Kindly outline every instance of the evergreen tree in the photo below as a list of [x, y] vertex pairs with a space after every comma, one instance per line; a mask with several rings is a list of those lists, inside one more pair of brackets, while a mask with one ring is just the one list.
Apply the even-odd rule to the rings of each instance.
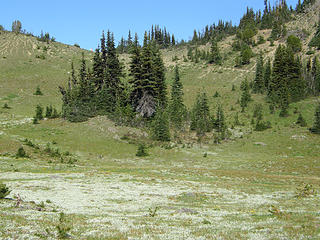
[[43, 107], [42, 109], [41, 105], [37, 105], [36, 108], [36, 113], [34, 118], [38, 120], [43, 120]]
[[178, 66], [176, 66], [175, 69], [175, 76], [172, 85], [171, 92], [171, 96], [169, 108], [170, 118], [171, 122], [174, 126], [176, 129], [180, 129], [183, 125], [183, 123], [186, 119], [186, 112], [187, 114], [186, 108], [183, 102], [183, 86], [180, 80], [180, 76]]
[[225, 135], [227, 127], [226, 124], [223, 110], [221, 105], [218, 106], [216, 117], [215, 120], [215, 128], [219, 134], [219, 139], [225, 139]]
[[139, 144], [139, 145], [136, 155], [138, 157], [144, 157], [149, 155], [146, 150], [146, 148], [145, 144]]
[[34, 94], [35, 95], [39, 95], [40, 96], [44, 94], [41, 92], [40, 86], [37, 86], [36, 90]]
[[241, 84], [241, 90], [242, 92], [240, 101], [240, 105], [242, 109], [242, 111], [243, 113], [245, 109], [248, 105], [248, 104], [251, 100], [251, 96], [249, 90], [249, 84], [246, 78]]
[[190, 125], [191, 130], [195, 130], [196, 131], [198, 136], [202, 137], [207, 132], [211, 131], [212, 129], [212, 121], [208, 104], [208, 100], [207, 96], [205, 92], [203, 92], [198, 94], [197, 98], [192, 111], [191, 122], [191, 127]]
[[311, 133], [320, 134], [320, 102], [316, 108], [315, 112], [315, 116], [314, 123], [312, 128], [310, 128], [310, 131]]
[[257, 60], [256, 69], [256, 75], [254, 80], [253, 91], [255, 93], [263, 93], [264, 89], [264, 85], [263, 70], [263, 59], [262, 54], [261, 52]]
[[152, 127], [153, 135], [154, 139], [158, 141], [170, 141], [169, 121], [168, 118], [167, 113], [166, 113], [161, 109], [157, 109], [154, 119], [152, 123]]
[[110, 104], [115, 104], [117, 96], [120, 92], [120, 78], [122, 74], [122, 70], [119, 59], [118, 58], [115, 47], [113, 34], [108, 31], [107, 34], [107, 54], [106, 65], [105, 82], [111, 96], [111, 100]]
[[209, 59], [209, 63], [212, 64], [216, 64], [220, 65], [222, 62], [222, 57], [221, 57], [217, 42], [215, 39], [212, 39], [210, 54]]
[[269, 58], [268, 60], [265, 67], [264, 74], [263, 79], [264, 77], [264, 84], [265, 90], [266, 88], [269, 92], [269, 82], [270, 84], [272, 70], [271, 69], [271, 62]]
[[154, 92], [155, 90], [155, 98], [158, 102], [158, 106], [162, 108], [165, 108], [167, 104], [167, 89], [165, 81], [165, 69], [161, 54], [158, 47], [154, 45], [153, 54], [153, 73], [155, 81]]
[[132, 88], [133, 88], [131, 95], [131, 101], [133, 108], [136, 108], [138, 104], [138, 101], [142, 98], [143, 94], [142, 82], [141, 61], [141, 53], [137, 34], [135, 34], [135, 38], [131, 49], [131, 60], [129, 68], [130, 72], [129, 74], [130, 78], [129, 82], [132, 84]]
[[102, 63], [102, 59], [100, 55], [100, 51], [99, 47], [98, 47], [95, 52], [93, 59], [93, 67], [92, 71], [93, 79], [95, 86], [95, 87], [97, 91], [101, 90], [102, 86], [103, 86], [104, 74], [104, 68]]

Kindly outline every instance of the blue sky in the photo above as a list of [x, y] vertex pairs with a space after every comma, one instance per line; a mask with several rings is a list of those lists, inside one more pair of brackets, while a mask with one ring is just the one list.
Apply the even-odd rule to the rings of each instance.
[[[214, 23], [221, 19], [226, 21], [232, 20], [233, 23], [238, 23], [240, 18], [246, 10], [247, 6], [254, 8], [256, 10], [263, 9], [263, 0], [199, 0], [195, 1], [181, 0], [162, 0], [158, 1], [144, 0], [119, 0], [115, 1], [103, 0], [93, 0], [89, 1], [79, 0], [54, 0], [50, 1], [36, 0], [6, 0], [1, 2], [0, 24], [7, 29], [11, 29], [11, 25], [14, 20], [20, 20], [24, 29], [37, 35], [39, 35], [41, 31], [48, 32], [55, 37], [57, 41], [69, 44], [78, 43], [82, 48], [93, 49], [98, 45], [102, 30], [110, 29], [110, 31], [114, 32], [116, 41], [120, 40], [121, 36], [127, 37], [129, 28], [134, 33], [136, 31], [141, 39], [145, 30], [149, 30], [152, 24], [158, 24], [163, 27], [165, 26], [169, 32], [175, 34], [176, 39], [180, 40], [182, 39], [189, 40], [193, 33], [194, 29], [201, 30], [205, 25]], [[288, 5], [296, 5], [297, 0], [287, 0]], [[275, 1], [271, 0], [271, 4]]]

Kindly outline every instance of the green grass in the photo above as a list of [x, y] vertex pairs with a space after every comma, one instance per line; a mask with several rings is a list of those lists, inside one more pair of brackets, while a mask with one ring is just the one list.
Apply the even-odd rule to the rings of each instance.
[[[0, 180], [7, 184], [12, 191], [10, 199], [0, 200], [0, 238], [57, 238], [56, 227], [61, 210], [65, 212], [68, 220], [72, 222], [71, 236], [75, 239], [201, 239], [277, 239], [281, 238], [296, 239], [306, 238], [319, 239], [319, 195], [296, 199], [296, 191], [306, 184], [310, 184], [316, 191], [320, 191], [320, 160], [318, 156], [320, 151], [320, 137], [309, 133], [308, 129], [299, 127], [295, 123], [299, 114], [294, 113], [295, 108], [302, 113], [307, 122], [308, 127], [312, 127], [314, 111], [318, 98], [310, 98], [290, 105], [288, 118], [280, 118], [278, 109], [275, 114], [270, 114], [263, 95], [253, 95], [253, 100], [244, 114], [237, 102], [240, 96], [240, 83], [246, 76], [251, 81], [254, 74], [254, 61], [242, 69], [233, 69], [233, 54], [229, 55], [227, 61], [221, 66], [210, 66], [204, 63], [194, 64], [179, 61], [186, 105], [191, 108], [198, 92], [203, 89], [207, 92], [212, 113], [216, 111], [219, 102], [223, 105], [228, 126], [232, 126], [234, 115], [238, 112], [240, 121], [245, 125], [236, 128], [244, 133], [242, 137], [216, 145], [209, 136], [208, 143], [199, 144], [196, 137], [184, 137], [183, 142], [169, 149], [151, 141], [145, 135], [148, 131], [117, 126], [105, 117], [97, 117], [83, 123], [71, 123], [61, 119], [44, 120], [35, 126], [29, 119], [35, 114], [35, 106], [40, 103], [44, 107], [51, 104], [59, 109], [61, 105], [61, 97], [57, 87], [66, 83], [72, 59], [78, 66], [82, 49], [57, 43], [50, 44], [47, 52], [43, 52], [44, 44], [35, 39], [9, 33], [2, 33], [0, 40], [0, 100], [0, 106], [8, 102], [11, 109], [0, 109]], [[255, 132], [250, 124], [256, 103], [262, 103], [264, 119], [271, 122], [272, 128], [262, 132]], [[170, 61], [176, 54], [181, 60], [187, 49], [171, 49], [163, 52], [167, 68], [167, 81], [172, 83], [174, 63]], [[48, 143], [61, 153], [67, 152], [78, 161], [69, 163], [44, 151]], [[140, 140], [153, 145], [148, 148], [149, 156], [140, 158], [135, 156]], [[23, 146], [30, 158], [14, 158], [19, 146]], [[24, 144], [26, 138], [39, 146], [39, 150]], [[271, 204], [281, 211], [280, 216], [270, 213]], [[39, 84], [44, 96], [32, 95]], [[16, 207], [16, 194], [23, 198], [22, 206]], [[154, 217], [149, 217], [149, 209], [159, 207]], [[122, 55], [121, 59], [128, 63], [128, 55]], [[35, 58], [40, 54], [45, 54], [45, 59]], [[217, 90], [222, 97], [212, 97]], [[45, 202], [43, 211], [36, 208]], [[229, 46], [225, 46], [224, 53], [231, 51]], [[85, 51], [86, 57], [91, 57], [92, 53]], [[231, 91], [233, 83], [237, 91]]]

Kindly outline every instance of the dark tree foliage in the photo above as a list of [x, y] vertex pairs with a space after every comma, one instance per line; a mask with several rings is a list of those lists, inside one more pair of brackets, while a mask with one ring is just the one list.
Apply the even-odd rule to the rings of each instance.
[[169, 107], [169, 114], [172, 125], [177, 129], [181, 129], [185, 120], [186, 120], [187, 115], [187, 111], [185, 106], [183, 102], [183, 86], [180, 80], [180, 78], [179, 69], [177, 65], [175, 68], [175, 76], [172, 85], [171, 91], [171, 95]]
[[301, 41], [298, 37], [294, 35], [290, 35], [287, 39], [287, 46], [291, 48], [294, 53], [300, 52], [302, 49], [302, 45]]
[[265, 66], [264, 74], [263, 78], [264, 84], [264, 88], [267, 89], [269, 88], [269, 82], [270, 84], [272, 70], [271, 67], [271, 62], [269, 58]]
[[248, 105], [248, 104], [251, 100], [251, 96], [249, 91], [250, 89], [249, 84], [247, 79], [245, 79], [241, 84], [241, 92], [242, 90], [240, 101], [240, 105], [242, 109], [242, 111], [243, 113], [245, 109]]
[[315, 48], [320, 49], [320, 15], [319, 13], [319, 18], [317, 30], [315, 34], [311, 40], [309, 44], [309, 46], [313, 47], [317, 47]]
[[158, 109], [154, 117], [154, 119], [152, 123], [152, 128], [153, 138], [158, 141], [170, 141], [170, 140], [169, 119], [167, 113], [161, 109]]
[[103, 32], [101, 42], [101, 47], [97, 49], [93, 58], [93, 68], [91, 72], [88, 68], [83, 54], [78, 74], [76, 74], [72, 62], [71, 71], [71, 78], [69, 78], [68, 86], [67, 88], [59, 87], [62, 94], [63, 105], [62, 108], [62, 117], [66, 118], [70, 121], [78, 122], [79, 121], [85, 121], [89, 118], [97, 115], [98, 114], [106, 114], [114, 112], [117, 100], [123, 92], [120, 79], [122, 75], [122, 69], [115, 50], [113, 36], [108, 30], [107, 41], [107, 45], [105, 42], [105, 37]]
[[256, 72], [253, 87], [253, 92], [256, 93], [263, 93], [264, 91], [265, 86], [263, 72], [264, 65], [262, 53], [260, 53], [259, 58], [258, 56], [256, 67]]
[[304, 118], [301, 113], [300, 113], [296, 122], [296, 124], [302, 127], [306, 127], [307, 125], [307, 124]]
[[314, 123], [312, 128], [310, 128], [310, 132], [317, 134], [320, 134], [320, 102], [316, 108], [315, 112], [315, 116]]
[[218, 46], [217, 41], [214, 39], [212, 39], [211, 47], [210, 51], [209, 60], [208, 62], [211, 64], [216, 64], [220, 65], [222, 63], [222, 59]]
[[225, 139], [227, 126], [225, 120], [225, 118], [223, 110], [221, 105], [219, 103], [218, 107], [215, 120], [214, 121], [214, 130], [215, 128], [219, 135], [219, 139], [221, 140]]
[[36, 107], [35, 116], [34, 118], [38, 120], [43, 120], [44, 116], [43, 118], [43, 107], [41, 105], [37, 105]]
[[268, 90], [268, 95], [273, 103], [280, 105], [283, 114], [286, 115], [286, 110], [290, 102], [298, 101], [305, 97], [306, 85], [301, 73], [302, 66], [299, 58], [294, 56], [292, 49], [281, 45], [276, 49], [275, 58], [273, 64], [273, 68], [272, 75]]
[[197, 98], [191, 113], [191, 124], [190, 126], [191, 130], [195, 130], [196, 131], [198, 136], [203, 136], [206, 132], [210, 132], [212, 129], [212, 117], [211, 117], [209, 108], [208, 104], [208, 100], [207, 96], [205, 92], [203, 92], [198, 94]]

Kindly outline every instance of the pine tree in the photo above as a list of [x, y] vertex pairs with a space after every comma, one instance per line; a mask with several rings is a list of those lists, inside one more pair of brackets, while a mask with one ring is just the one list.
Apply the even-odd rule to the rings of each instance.
[[107, 54], [106, 65], [105, 82], [111, 96], [111, 100], [110, 104], [115, 104], [117, 96], [120, 92], [120, 78], [122, 74], [122, 70], [119, 59], [118, 58], [115, 47], [113, 34], [108, 31], [107, 34]]
[[36, 108], [36, 114], [34, 118], [38, 120], [43, 120], [43, 107], [42, 109], [41, 105], [37, 105]]
[[240, 102], [240, 106], [242, 107], [242, 111], [243, 113], [245, 109], [248, 105], [248, 104], [251, 100], [251, 96], [249, 90], [249, 84], [246, 78], [241, 84], [241, 88], [242, 92]]
[[105, 35], [103, 30], [102, 36], [100, 40], [101, 54], [101, 60], [102, 68], [104, 69], [106, 68], [107, 56], [106, 44], [105, 39]]
[[212, 121], [208, 104], [208, 100], [207, 96], [205, 92], [203, 92], [198, 94], [197, 98], [192, 111], [191, 122], [191, 127], [190, 125], [191, 130], [195, 130], [196, 131], [198, 136], [202, 137], [207, 132], [211, 131], [212, 129]]
[[221, 139], [221, 140], [225, 138], [225, 135], [227, 127], [226, 124], [223, 110], [221, 105], [218, 105], [217, 114], [216, 113], [215, 124], [215, 128], [219, 134], [219, 139]]
[[95, 52], [93, 59], [93, 67], [92, 71], [94, 84], [97, 91], [101, 90], [102, 86], [103, 86], [104, 72], [104, 68], [102, 64], [102, 60], [100, 56], [100, 51], [99, 47], [98, 47]]
[[153, 73], [155, 81], [154, 92], [155, 90], [155, 98], [158, 103], [158, 106], [164, 109], [166, 107], [167, 103], [167, 89], [165, 79], [165, 69], [161, 54], [158, 47], [154, 45], [153, 52]]
[[269, 58], [268, 60], [265, 67], [263, 79], [264, 79], [264, 84], [265, 90], [266, 88], [269, 92], [269, 82], [270, 84], [272, 70], [271, 69], [271, 62]]
[[152, 127], [153, 135], [154, 139], [158, 141], [170, 141], [169, 121], [168, 118], [167, 113], [165, 112], [161, 109], [157, 109], [154, 119], [152, 123]]
[[310, 131], [311, 133], [320, 134], [320, 102], [316, 108], [315, 112], [315, 116], [314, 123], [312, 128], [310, 128]]
[[135, 34], [135, 38], [131, 49], [131, 57], [130, 55], [131, 60], [129, 68], [130, 74], [129, 72], [130, 79], [129, 81], [132, 86], [131, 101], [132, 105], [134, 109], [138, 106], [138, 101], [142, 98], [143, 94], [142, 82], [141, 61], [141, 52], [138, 40], [138, 38], [137, 34]]
[[263, 70], [263, 57], [261, 52], [257, 60], [256, 69], [256, 75], [254, 80], [253, 91], [255, 93], [263, 93], [264, 89], [264, 85]]
[[34, 95], [38, 95], [39, 96], [43, 95], [42, 90], [41, 92], [40, 86], [37, 86], [36, 90], [34, 94]]
[[220, 53], [217, 43], [215, 39], [212, 39], [210, 54], [209, 61], [210, 64], [216, 64], [220, 65], [222, 62], [222, 58], [220, 54]]
[[180, 80], [180, 78], [179, 69], [177, 65], [175, 68], [175, 76], [172, 85], [171, 92], [171, 96], [169, 108], [170, 118], [171, 122], [174, 126], [177, 129], [181, 129], [183, 123], [186, 119], [186, 108], [183, 102], [183, 86]]

